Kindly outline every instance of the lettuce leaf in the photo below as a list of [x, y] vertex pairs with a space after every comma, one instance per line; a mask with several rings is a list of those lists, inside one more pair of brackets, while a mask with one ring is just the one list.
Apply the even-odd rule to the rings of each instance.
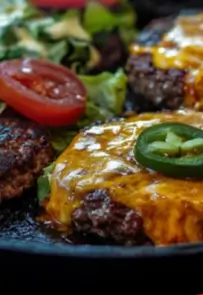
[[128, 46], [135, 36], [137, 32], [135, 28], [136, 19], [136, 15], [134, 10], [129, 2], [123, 1], [120, 4], [119, 11], [115, 12], [111, 11], [100, 3], [95, 1], [90, 1], [85, 10], [83, 23], [84, 27], [90, 34], [94, 35], [98, 33], [107, 31], [111, 31], [117, 28], [123, 41], [126, 46]]
[[88, 96], [86, 109], [86, 113], [82, 121], [78, 122], [80, 127], [84, 119], [87, 125], [87, 119], [90, 123], [97, 120], [105, 121], [114, 116], [119, 115], [123, 112], [122, 111], [126, 95], [127, 87], [127, 78], [122, 69], [118, 69], [114, 75], [114, 73], [106, 72], [93, 76], [81, 75], [79, 76], [86, 88]]
[[0, 60], [10, 59], [24, 57], [44, 58], [57, 63], [62, 63], [78, 73], [83, 74], [88, 73], [100, 63], [101, 57], [96, 40], [96, 35], [117, 30], [127, 47], [136, 33], [135, 26], [136, 16], [134, 10], [128, 2], [124, 1], [119, 5], [119, 11], [113, 12], [101, 4], [95, 1], [90, 1], [84, 9], [84, 11], [73, 9], [63, 12], [53, 11], [49, 14], [31, 5], [29, 1], [21, 0], [9, 0], [11, 1], [1, 0], [0, 23]]

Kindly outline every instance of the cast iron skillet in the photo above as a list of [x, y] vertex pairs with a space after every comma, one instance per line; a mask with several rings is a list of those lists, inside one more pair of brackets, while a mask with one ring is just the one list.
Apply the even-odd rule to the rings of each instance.
[[[32, 188], [21, 197], [1, 204], [0, 209], [0, 287], [4, 286], [11, 291], [25, 291], [29, 294], [35, 294], [45, 286], [47, 293], [54, 294], [60, 290], [76, 294], [85, 293], [108, 292], [112, 287], [114, 293], [124, 290], [125, 294], [133, 289], [135, 294], [143, 294], [147, 292], [159, 294], [196, 294], [203, 291], [202, 277], [200, 268], [203, 262], [203, 243], [175, 245], [168, 247], [156, 247], [152, 246], [134, 247], [111, 246], [100, 245], [95, 241], [88, 241], [75, 236], [68, 239], [51, 229], [36, 222], [36, 216], [40, 213], [36, 196], [36, 188]], [[149, 21], [146, 17], [147, 11], [145, 17], [145, 23]], [[128, 102], [128, 109], [132, 106]]]
[[139, 295], [148, 292], [155, 292], [163, 295], [163, 285], [167, 286], [166, 291], [164, 288], [164, 294], [178, 294], [173, 292], [181, 288], [181, 294], [196, 294], [203, 290], [201, 270], [198, 270], [203, 263], [203, 243], [193, 244], [185, 244], [166, 247], [143, 246], [139, 247], [126, 247], [110, 245], [108, 246], [102, 245], [95, 241], [90, 241], [80, 237], [74, 236], [67, 239], [67, 237], [58, 233], [47, 226], [43, 226], [36, 221], [36, 217], [41, 213], [36, 196], [36, 186], [25, 193], [22, 197], [5, 202], [0, 205], [0, 287], [4, 286], [12, 292], [17, 291], [22, 292], [22, 289], [30, 294], [36, 294], [42, 287], [46, 288], [46, 292], [51, 293], [59, 292], [58, 287], [62, 288], [62, 292], [70, 291], [74, 294], [79, 294], [84, 291], [89, 293], [95, 292], [95, 288], [99, 288], [99, 292], [106, 292], [110, 285], [116, 293], [123, 288], [125, 292], [131, 292], [130, 288], [136, 288]]

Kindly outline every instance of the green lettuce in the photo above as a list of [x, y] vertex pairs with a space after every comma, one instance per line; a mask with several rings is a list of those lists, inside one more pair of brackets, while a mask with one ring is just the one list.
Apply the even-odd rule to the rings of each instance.
[[[86, 111], [83, 117], [79, 121], [76, 126], [57, 128], [50, 128], [49, 133], [50, 139], [57, 156], [64, 150], [81, 128], [90, 124], [98, 120], [102, 122], [116, 116], [122, 115], [122, 112], [127, 90], [127, 79], [125, 74], [122, 69], [118, 69], [115, 74], [107, 72], [102, 73], [94, 76], [80, 76], [80, 78], [83, 82], [87, 90], [87, 98]], [[39, 177], [38, 182], [38, 196], [40, 203], [46, 198], [50, 191], [49, 184], [49, 179], [51, 171], [53, 168], [53, 164], [44, 169], [43, 174]]]
[[93, 43], [92, 36], [83, 27], [81, 20], [81, 14], [76, 10], [70, 10], [64, 13], [58, 13], [54, 12], [49, 15], [34, 7], [26, 1], [3, 1], [3, 2], [0, 14], [0, 20], [1, 24], [0, 29], [0, 61], [10, 59], [25, 57], [31, 57], [47, 59], [53, 62], [63, 64], [69, 67], [78, 73], [86, 73], [98, 64], [100, 60], [100, 56]]
[[90, 1], [85, 10], [84, 15], [84, 21], [83, 19], [84, 28], [92, 35], [94, 35], [101, 32], [112, 31], [116, 29], [120, 32], [120, 35], [124, 43], [127, 47], [135, 36], [137, 32], [135, 28], [136, 19], [136, 15], [132, 7], [128, 2], [124, 1], [121, 3], [118, 11], [114, 12], [111, 11], [100, 3], [95, 1]]
[[135, 15], [134, 11], [130, 5], [125, 3], [120, 5], [119, 12], [113, 13], [101, 4], [89, 1], [83, 12], [76, 9], [71, 9], [65, 12], [52, 11], [52, 13], [48, 14], [32, 5], [28, 1], [22, 0], [16, 0], [7, 1], [1, 1], [0, 22], [0, 61], [3, 60], [24, 57], [30, 57], [47, 59], [56, 63], [60, 63], [66, 65], [76, 72], [82, 74], [88, 73], [100, 63], [101, 57], [99, 52], [95, 34], [109, 32], [117, 29], [125, 44], [128, 45], [135, 33]]
[[120, 115], [122, 112], [126, 94], [127, 79], [122, 69], [118, 69], [116, 73], [104, 72], [100, 74], [93, 76], [79, 76], [85, 86], [87, 90], [88, 97], [86, 109], [86, 113], [84, 117], [82, 121], [79, 122], [79, 126], [83, 126], [82, 122], [85, 121], [85, 124], [98, 120], [104, 121], [116, 115]]

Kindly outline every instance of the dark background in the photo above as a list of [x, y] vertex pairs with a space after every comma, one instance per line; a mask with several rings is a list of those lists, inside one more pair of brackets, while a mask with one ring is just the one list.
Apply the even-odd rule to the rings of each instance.
[[181, 10], [190, 9], [194, 9], [192, 8], [198, 9], [203, 8], [203, 1], [199, 0], [147, 0], [130, 0], [133, 4], [136, 10], [138, 17], [138, 22], [139, 26], [145, 25], [147, 21], [151, 20], [152, 18], [166, 16], [177, 13]]

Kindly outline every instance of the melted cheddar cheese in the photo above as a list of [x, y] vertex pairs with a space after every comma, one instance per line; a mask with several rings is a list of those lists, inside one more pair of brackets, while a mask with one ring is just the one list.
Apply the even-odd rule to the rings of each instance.
[[152, 47], [143, 47], [136, 44], [130, 46], [130, 53], [132, 54], [151, 53], [153, 58], [153, 63], [155, 67], [164, 70], [174, 68], [187, 71], [185, 86], [185, 106], [189, 107], [193, 105], [196, 109], [203, 110], [203, 13], [198, 14], [189, 16], [179, 16], [176, 20], [172, 29], [163, 36], [161, 41], [156, 45]]
[[139, 165], [134, 159], [133, 150], [137, 137], [141, 131], [148, 127], [161, 122], [181, 122], [195, 126], [203, 129], [203, 113], [200, 113], [187, 110], [180, 110], [175, 112], [155, 113], [148, 113], [139, 115], [119, 121], [92, 127], [85, 131], [78, 134], [67, 149], [60, 155], [55, 164], [54, 171], [51, 177], [51, 192], [50, 199], [46, 207], [47, 211], [55, 220], [68, 227], [71, 225], [71, 215], [74, 210], [79, 207], [84, 196], [89, 192], [98, 189], [104, 189], [112, 199], [128, 206], [139, 212], [143, 218], [144, 222], [144, 227], [147, 234], [156, 244], [167, 244], [179, 242], [196, 241], [203, 240], [203, 181], [199, 180], [183, 180], [170, 178], [147, 169]]

